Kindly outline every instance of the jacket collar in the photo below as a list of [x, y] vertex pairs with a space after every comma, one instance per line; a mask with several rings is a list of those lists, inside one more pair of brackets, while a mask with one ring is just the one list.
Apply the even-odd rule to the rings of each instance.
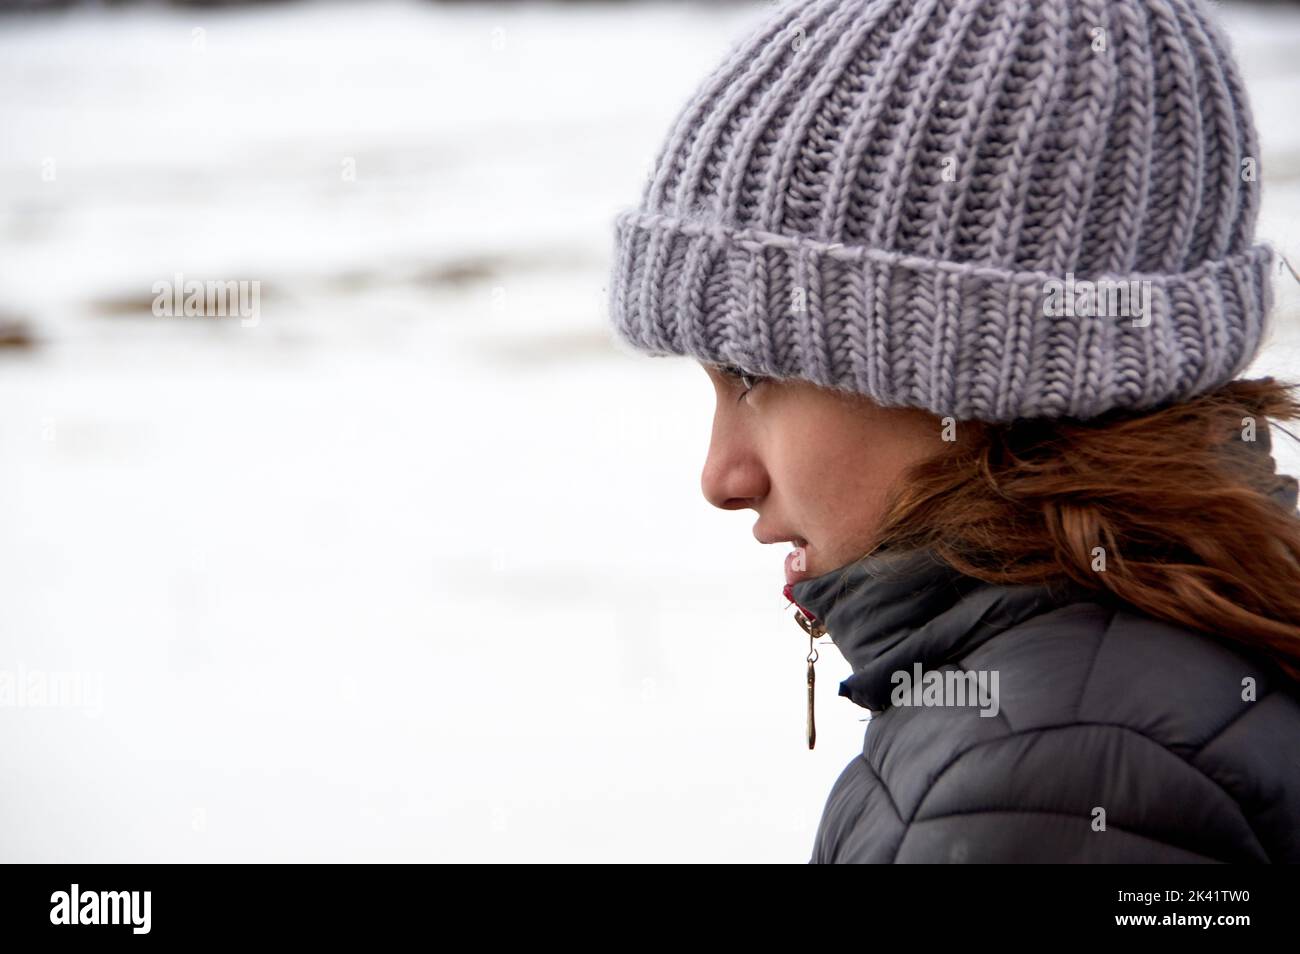
[[839, 684], [839, 694], [876, 713], [886, 708], [894, 684], [891, 677], [897, 671], [910, 671], [917, 662], [926, 670], [954, 661], [997, 634], [1043, 611], [1081, 599], [1105, 598], [1064, 579], [1054, 586], [990, 584], [964, 575], [938, 560], [928, 549], [898, 553], [880, 553], [786, 587], [785, 594], [808, 616], [823, 626], [855, 672]]

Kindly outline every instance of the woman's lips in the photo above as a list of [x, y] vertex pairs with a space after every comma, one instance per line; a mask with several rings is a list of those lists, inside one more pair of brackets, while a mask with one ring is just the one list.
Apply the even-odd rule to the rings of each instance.
[[811, 577], [813, 575], [809, 570], [807, 564], [807, 548], [797, 546], [785, 557], [785, 575], [787, 584], [792, 584], [800, 580]]

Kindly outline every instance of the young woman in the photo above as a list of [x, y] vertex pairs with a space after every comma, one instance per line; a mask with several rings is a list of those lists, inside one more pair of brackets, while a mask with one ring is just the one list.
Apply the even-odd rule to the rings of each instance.
[[[864, 746], [829, 792], [811, 861], [1300, 862], [1300, 530], [1295, 479], [1276, 475], [1269, 424], [1300, 417], [1295, 385], [1238, 377], [1260, 349], [1272, 303], [1272, 249], [1253, 238], [1259, 200], [1257, 139], [1237, 65], [1210, 8], [1197, 0], [802, 0], [782, 6], [705, 80], [672, 127], [638, 207], [620, 214], [609, 308], [620, 339], [646, 354], [693, 356], [713, 381], [718, 402], [701, 489], [715, 507], [755, 510], [758, 541], [792, 543], [785, 591], [810, 637], [827, 632], [855, 670], [838, 691], [871, 713]], [[810, 747], [815, 649], [809, 648]]]

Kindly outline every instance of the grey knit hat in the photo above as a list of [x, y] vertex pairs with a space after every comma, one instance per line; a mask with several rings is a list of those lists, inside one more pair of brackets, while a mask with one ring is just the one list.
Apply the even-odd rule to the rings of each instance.
[[775, 378], [795, 378], [867, 395], [885, 406], [916, 406], [954, 419], [1087, 418], [1116, 407], [1143, 408], [1188, 398], [1234, 378], [1257, 353], [1272, 301], [1272, 248], [1252, 242], [1259, 204], [1258, 137], [1230, 45], [1203, 0], [797, 0], [785, 4], [731, 51], [684, 108], [659, 153], [639, 206], [619, 213], [608, 305], [618, 339], [646, 353], [688, 355]]

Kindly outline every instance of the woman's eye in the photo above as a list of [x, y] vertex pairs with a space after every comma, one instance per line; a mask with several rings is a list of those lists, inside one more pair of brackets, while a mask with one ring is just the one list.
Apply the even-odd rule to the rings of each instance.
[[756, 386], [760, 381], [764, 380], [763, 376], [752, 374], [734, 365], [719, 365], [719, 371], [726, 377], [741, 381], [745, 389], [741, 396], [742, 397]]

